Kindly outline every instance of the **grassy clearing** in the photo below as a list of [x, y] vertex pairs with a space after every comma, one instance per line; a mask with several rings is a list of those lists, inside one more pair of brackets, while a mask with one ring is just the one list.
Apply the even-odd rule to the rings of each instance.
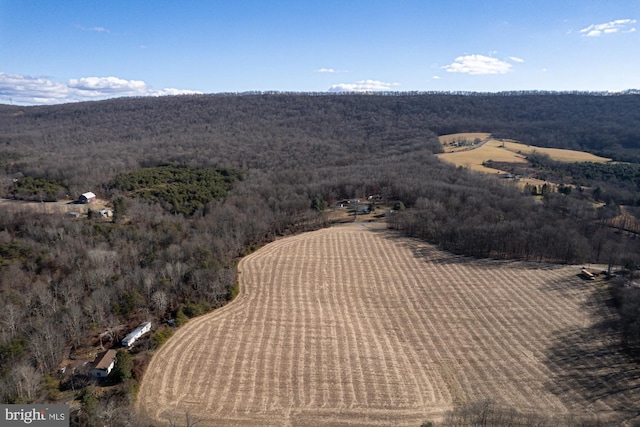
[[527, 145], [513, 141], [505, 140], [493, 140], [488, 143], [493, 145], [496, 144], [504, 149], [512, 152], [516, 154], [523, 154], [527, 155], [535, 152], [549, 155], [549, 157], [553, 160], [564, 162], [583, 162], [606, 163], [611, 161], [613, 159], [601, 157], [590, 153], [580, 151], [532, 146]]
[[484, 166], [483, 163], [488, 160], [492, 160], [498, 162], [521, 163], [527, 163], [526, 156], [513, 151], [501, 148], [499, 141], [495, 140], [491, 140], [479, 147], [462, 151], [448, 152], [437, 155], [441, 160], [474, 170], [486, 173], [497, 173], [502, 171]]
[[480, 146], [451, 147], [443, 142], [450, 144], [450, 141], [458, 140], [465, 135], [470, 135], [471, 141], [477, 135], [487, 135], [485, 134], [453, 134], [440, 137], [445, 153], [437, 155], [440, 159], [458, 166], [466, 167], [473, 170], [492, 174], [505, 172], [500, 170], [484, 166], [483, 163], [489, 160], [497, 162], [518, 163], [527, 163], [526, 156], [535, 152], [549, 155], [554, 160], [566, 162], [585, 162], [606, 163], [612, 159], [597, 156], [589, 153], [571, 150], [547, 148], [531, 146], [508, 140], [491, 139]]
[[108, 201], [99, 199], [89, 204], [76, 204], [73, 200], [63, 199], [53, 202], [37, 202], [8, 199], [0, 199], [0, 210], [16, 213], [21, 212], [28, 212], [48, 214], [56, 214], [75, 213], [79, 215], [87, 215], [88, 210], [98, 211], [109, 206]]

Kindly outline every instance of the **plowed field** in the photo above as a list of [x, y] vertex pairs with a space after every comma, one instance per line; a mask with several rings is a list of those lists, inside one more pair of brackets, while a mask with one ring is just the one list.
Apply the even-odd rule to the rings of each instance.
[[579, 279], [579, 269], [563, 266], [469, 259], [444, 253], [429, 245], [381, 229], [355, 224], [325, 229], [276, 241], [241, 260], [240, 266], [241, 294], [232, 304], [186, 324], [155, 354], [142, 381], [137, 410], [159, 420], [184, 418], [185, 411], [206, 426], [355, 425], [359, 426], [418, 425], [426, 419], [437, 420], [455, 404], [490, 398], [498, 404], [551, 415], [597, 414], [600, 420], [619, 424], [640, 412], [640, 372], [619, 350], [613, 309], [606, 304], [607, 293], [597, 284]]

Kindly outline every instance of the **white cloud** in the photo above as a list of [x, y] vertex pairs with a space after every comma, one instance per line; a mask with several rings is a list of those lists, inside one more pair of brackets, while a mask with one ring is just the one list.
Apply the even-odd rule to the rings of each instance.
[[75, 25], [75, 27], [83, 31], [87, 31], [105, 33], [110, 33], [110, 30], [104, 27], [100, 26], [87, 27], [80, 25]]
[[584, 28], [579, 31], [583, 36], [590, 37], [596, 37], [600, 36], [604, 34], [611, 34], [619, 32], [635, 32], [635, 28], [631, 26], [636, 23], [636, 19], [623, 19], [619, 20], [616, 20], [605, 23], [599, 24], [594, 24]]
[[189, 94], [197, 94], [202, 92], [169, 88], [158, 90], [151, 89], [144, 81], [136, 80], [126, 80], [115, 77], [85, 77], [77, 79], [70, 79], [66, 84], [53, 81], [43, 77], [34, 77], [16, 74], [0, 73], [0, 102], [5, 103], [9, 102], [24, 105], [53, 104], [103, 99], [126, 96], [155, 96]]
[[316, 71], [316, 72], [321, 73], [335, 73], [335, 70], [332, 68], [324, 68], [324, 67], [317, 70]]
[[16, 74], [10, 74], [0, 73], [0, 99], [21, 104], [50, 104], [62, 102], [69, 96], [70, 90], [66, 85], [54, 82], [45, 78], [25, 76]]
[[512, 56], [508, 58], [514, 62], [520, 63], [524, 63], [526, 61], [523, 59], [518, 57]]
[[437, 75], [435, 75], [431, 77], [433, 78], [431, 79], [437, 80], [441, 79], [441, 77]]
[[354, 83], [344, 83], [332, 85], [329, 90], [331, 92], [361, 92], [384, 91], [392, 90], [392, 88], [399, 85], [399, 83], [389, 83], [376, 80], [361, 80]]
[[70, 79], [68, 83], [68, 87], [87, 93], [122, 93], [134, 95], [142, 95], [148, 91], [147, 85], [144, 81], [134, 80], [126, 80], [113, 77], [85, 77], [78, 79]]
[[464, 73], [473, 75], [504, 74], [511, 71], [512, 65], [507, 62], [491, 57], [489, 57], [482, 55], [468, 55], [456, 57], [453, 63], [443, 67], [447, 72]]

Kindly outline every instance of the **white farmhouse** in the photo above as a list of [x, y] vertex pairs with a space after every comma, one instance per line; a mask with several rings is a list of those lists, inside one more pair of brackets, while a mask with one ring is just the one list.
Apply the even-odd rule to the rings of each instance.
[[123, 347], [131, 347], [135, 342], [138, 339], [142, 336], [147, 333], [151, 330], [151, 322], [144, 322], [139, 326], [127, 335], [121, 342]]
[[105, 352], [97, 357], [95, 363], [94, 367], [89, 373], [90, 376], [101, 378], [107, 377], [114, 367], [116, 362], [116, 350], [110, 349]]

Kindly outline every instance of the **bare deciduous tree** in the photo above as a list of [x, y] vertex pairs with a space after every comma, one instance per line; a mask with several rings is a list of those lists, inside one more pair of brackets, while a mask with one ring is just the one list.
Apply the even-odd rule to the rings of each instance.
[[41, 386], [41, 375], [30, 365], [26, 363], [21, 363], [12, 370], [9, 377], [9, 383], [13, 394], [15, 398], [19, 398], [30, 402], [34, 400], [38, 395], [39, 390]]

